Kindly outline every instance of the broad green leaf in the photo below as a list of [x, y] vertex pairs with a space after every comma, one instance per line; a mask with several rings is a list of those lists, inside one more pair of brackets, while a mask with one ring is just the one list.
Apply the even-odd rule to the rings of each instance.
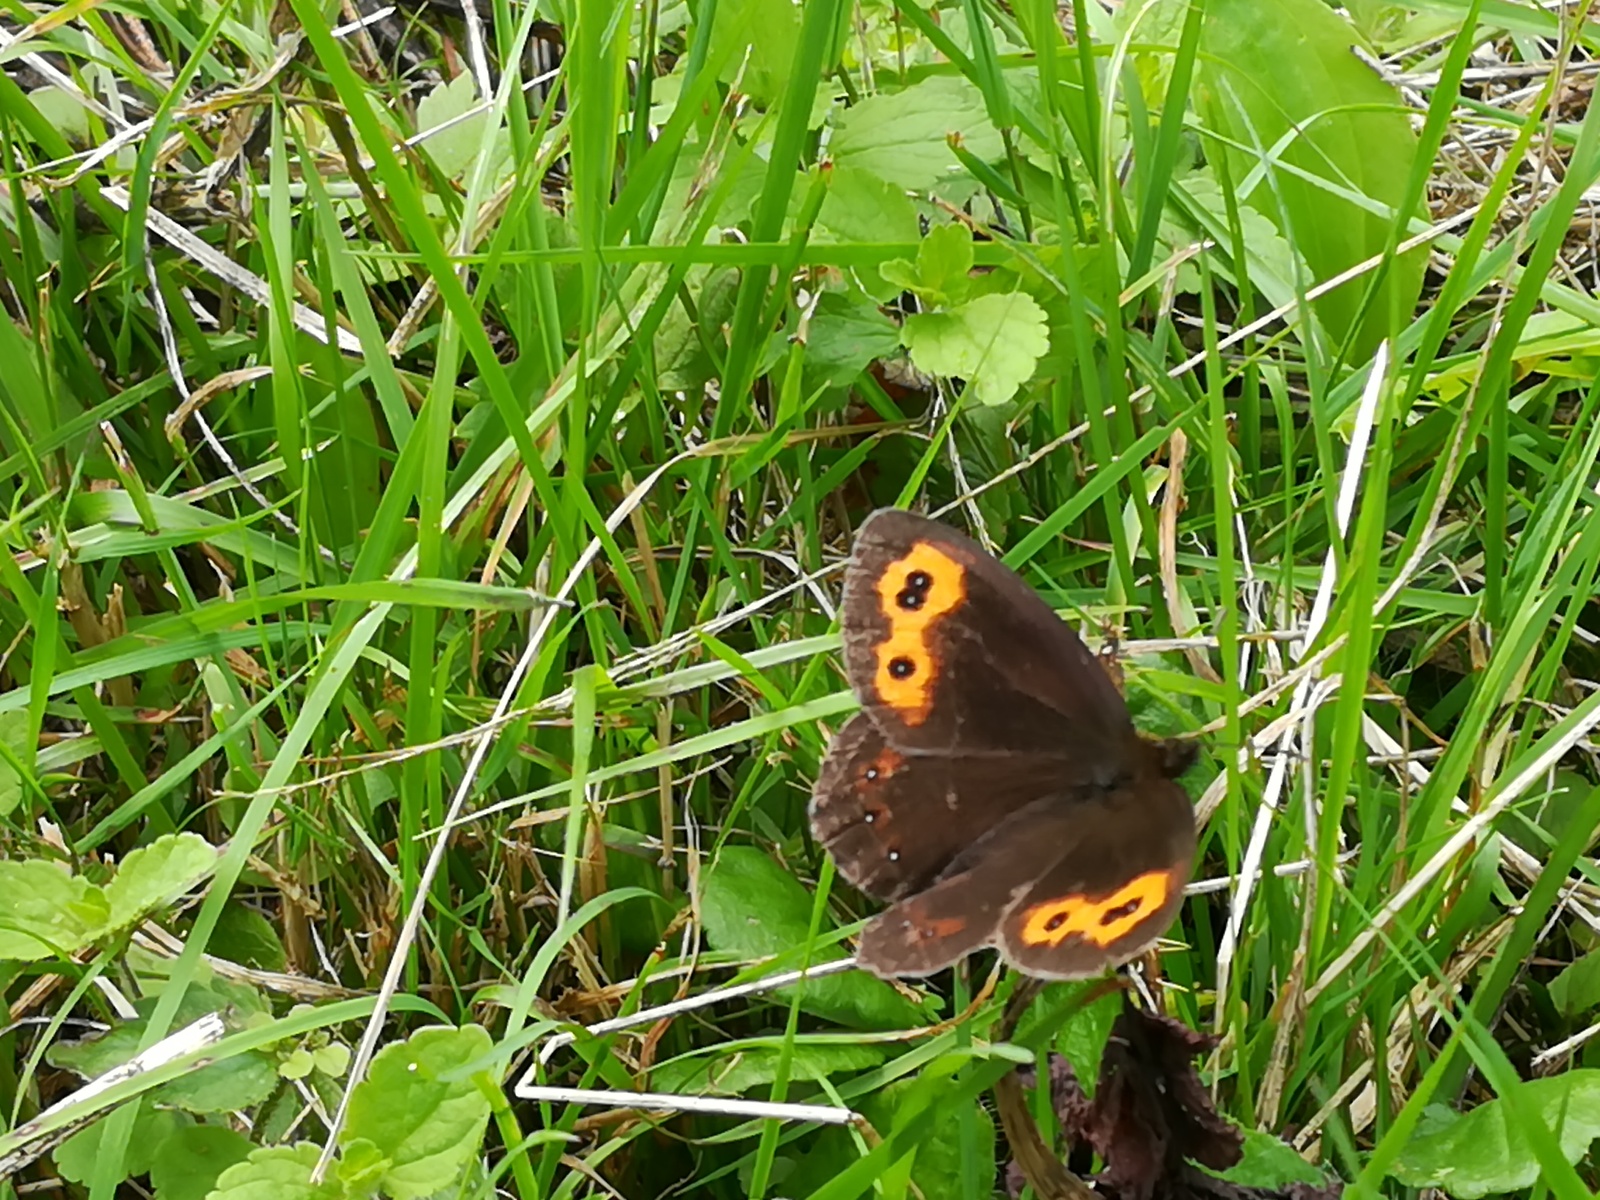
[[[279, 1084], [274, 1057], [263, 1050], [251, 1050], [209, 1063], [162, 1085], [151, 1095], [158, 1103], [196, 1113], [228, 1113], [250, 1108], [265, 1101]], [[159, 998], [154, 993], [138, 1000], [139, 1019], [117, 1026], [103, 1035], [74, 1042], [56, 1043], [47, 1054], [48, 1063], [74, 1071], [91, 1079], [127, 1062], [137, 1053], [150, 1013]], [[204, 985], [193, 984], [187, 989], [173, 1024], [176, 1029], [212, 1012], [226, 1012], [236, 1021], [245, 1015], [265, 1013], [264, 1002], [252, 988], [214, 978]]]
[[1564, 1015], [1573, 1018], [1600, 1006], [1600, 951], [1591, 951], [1570, 964], [1558, 974], [1549, 986], [1551, 1000]]
[[1055, 983], [1047, 986], [1018, 1024], [1015, 1039], [1020, 1043], [1033, 1041], [1035, 1028], [1054, 1030], [1051, 1047], [1066, 1058], [1086, 1093], [1092, 1095], [1097, 1085], [1101, 1060], [1111, 1029], [1122, 1008], [1123, 1000], [1119, 994], [1104, 995], [1085, 1005], [1082, 1000], [1094, 985], [1083, 983]]
[[90, 145], [94, 140], [86, 107], [81, 99], [56, 86], [48, 85], [28, 92], [28, 100], [40, 114], [72, 144], [78, 147]]
[[[29, 733], [29, 718], [25, 710], [17, 710], [0, 714], [0, 738], [23, 763], [29, 762], [27, 748]], [[9, 759], [0, 755], [0, 818], [14, 811], [21, 802], [24, 795], [23, 779]]]
[[171, 1134], [156, 1149], [148, 1172], [158, 1200], [205, 1200], [227, 1169], [246, 1160], [253, 1147], [249, 1139], [224, 1125], [192, 1125]]
[[904, 289], [913, 290], [926, 304], [941, 306], [960, 304], [971, 292], [970, 272], [975, 261], [971, 235], [962, 225], [948, 224], [933, 228], [921, 242], [915, 263], [902, 259], [886, 261], [881, 268], [884, 277]]
[[821, 297], [807, 327], [805, 366], [808, 391], [818, 386], [847, 387], [874, 361], [900, 355], [900, 329], [871, 302], [857, 293], [827, 293]]
[[801, 17], [799, 7], [788, 0], [741, 0], [740, 4], [716, 6], [712, 28], [710, 57], [721, 58], [724, 42], [735, 41], [738, 45], [728, 52], [720, 78], [765, 107], [770, 107], [786, 90], [799, 40]]
[[1239, 1163], [1225, 1171], [1216, 1173], [1222, 1178], [1242, 1187], [1255, 1187], [1280, 1192], [1297, 1183], [1306, 1184], [1319, 1188], [1327, 1187], [1327, 1180], [1321, 1171], [1303, 1158], [1282, 1138], [1261, 1131], [1245, 1129], [1243, 1133], [1243, 1153]]
[[921, 232], [916, 208], [905, 189], [888, 182], [880, 175], [862, 167], [836, 163], [830, 168], [827, 191], [816, 222], [820, 231], [841, 242], [888, 244], [917, 242]]
[[108, 930], [123, 929], [181, 895], [207, 876], [217, 863], [217, 851], [196, 833], [166, 834], [150, 844], [129, 853], [103, 890], [111, 910]]
[[[1197, 104], [1215, 138], [1207, 144], [1207, 154], [1226, 154], [1232, 162], [1231, 178], [1246, 191], [1240, 199], [1266, 212], [1309, 267], [1308, 285], [1328, 279], [1383, 249], [1393, 219], [1354, 197], [1392, 207], [1401, 201], [1418, 147], [1409, 116], [1396, 92], [1350, 51], [1357, 38], [1351, 26], [1322, 0], [1219, 0], [1206, 6], [1196, 78]], [[1395, 322], [1408, 322], [1420, 288], [1425, 259], [1415, 252], [1391, 269], [1354, 344], [1354, 358], [1364, 358]], [[1354, 326], [1363, 286], [1357, 282], [1340, 288], [1314, 302], [1319, 318], [1334, 338], [1342, 339]], [[1260, 172], [1265, 156], [1272, 180]]]
[[303, 1143], [292, 1147], [273, 1147], [256, 1150], [243, 1162], [227, 1168], [218, 1178], [209, 1200], [340, 1200], [347, 1192], [336, 1179], [326, 1179], [320, 1184], [312, 1183], [312, 1174], [321, 1151], [315, 1144]]
[[0, 862], [0, 960], [33, 961], [73, 953], [102, 933], [110, 917], [110, 906], [101, 890], [82, 878], [71, 875], [65, 868], [38, 859], [21, 862]]
[[372, 1142], [364, 1138], [355, 1138], [344, 1143], [337, 1169], [338, 1177], [346, 1183], [348, 1192], [355, 1196], [364, 1196], [377, 1191], [390, 1162]]
[[[141, 1099], [122, 1163], [127, 1177], [142, 1175], [149, 1171], [166, 1141], [194, 1123], [187, 1114], [152, 1107], [149, 1102]], [[56, 1164], [62, 1176], [72, 1182], [83, 1184], [90, 1182], [98, 1165], [100, 1149], [107, 1123], [106, 1115], [70, 1137], [54, 1152]]]
[[1461, 1200], [1514, 1191], [1534, 1184], [1540, 1176], [1539, 1162], [1508, 1106], [1516, 1104], [1554, 1131], [1569, 1162], [1578, 1162], [1600, 1131], [1600, 1069], [1578, 1069], [1554, 1077], [1521, 1082], [1515, 1090], [1480, 1105], [1436, 1131], [1412, 1138], [1396, 1160], [1390, 1173], [1404, 1185], [1416, 1188], [1440, 1188]]
[[[971, 1193], [964, 1189], [962, 1114], [955, 1106], [946, 1106], [936, 1119], [926, 1138], [920, 1140], [910, 1164], [910, 1179], [924, 1200], [966, 1200]], [[892, 1129], [903, 1120], [902, 1107], [914, 1098], [917, 1080], [901, 1080], [874, 1094], [860, 1106], [863, 1114], [880, 1132]], [[971, 1146], [978, 1156], [974, 1176], [985, 1187], [996, 1175], [994, 1121], [982, 1105], [974, 1103], [970, 1107], [968, 1119], [973, 1131]]]
[[[813, 897], [794, 877], [761, 851], [750, 847], [726, 846], [702, 884], [701, 908], [708, 940], [716, 948], [748, 958], [764, 958], [802, 946], [809, 930]], [[887, 1029], [904, 1027], [919, 1022], [919, 1012], [886, 982], [858, 972], [806, 981], [800, 1007], [828, 1020], [859, 1029]], [[818, 962], [842, 957], [836, 947], [817, 951]], [[788, 990], [780, 990], [772, 995], [783, 999]]]
[[916, 366], [929, 374], [966, 379], [971, 383], [979, 400], [992, 406], [1007, 402], [1031, 375], [1050, 344], [1044, 311], [1027, 293], [983, 295], [948, 309], [908, 316], [901, 336]]
[[947, 143], [948, 135], [959, 134], [965, 149], [985, 162], [1000, 158], [1005, 146], [990, 120], [981, 94], [964, 76], [932, 75], [900, 91], [868, 97], [841, 114], [828, 148], [836, 164], [868, 171], [907, 191], [922, 193], [956, 181], [978, 188]]
[[[817, 220], [813, 243], [876, 244], [916, 243], [922, 234], [917, 210], [906, 190], [861, 167], [835, 163], [830, 169], [827, 190]], [[878, 301], [888, 302], [902, 289], [883, 277], [881, 264], [861, 263], [852, 268], [857, 279]], [[796, 196], [804, 196], [804, 189], [796, 188]]]
[[235, 963], [265, 971], [284, 971], [287, 961], [287, 954], [272, 922], [254, 907], [233, 901], [221, 913], [209, 945], [212, 952]]
[[408, 1200], [429, 1195], [452, 1184], [478, 1152], [489, 1116], [488, 1098], [469, 1074], [447, 1082], [440, 1077], [456, 1073], [487, 1054], [493, 1046], [489, 1033], [477, 1025], [459, 1027], [430, 1027], [419, 1030], [404, 1042], [388, 1045], [374, 1057], [368, 1074], [354, 1091], [342, 1141], [366, 1140], [389, 1162], [382, 1181], [383, 1190], [397, 1200]]
[[[472, 72], [463, 71], [454, 79], [437, 86], [422, 99], [417, 108], [417, 124], [419, 134], [446, 125], [421, 143], [442, 172], [449, 178], [462, 179], [467, 175], [477, 156], [489, 113], [485, 111], [465, 115], [478, 106], [480, 102]], [[499, 175], [510, 152], [509, 134], [502, 129], [497, 131], [493, 142], [495, 161], [495, 177]]]

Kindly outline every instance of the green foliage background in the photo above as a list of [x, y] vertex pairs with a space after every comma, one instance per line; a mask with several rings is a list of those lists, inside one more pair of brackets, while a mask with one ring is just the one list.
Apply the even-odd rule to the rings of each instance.
[[[1220, 1040], [1205, 1069], [1223, 1111], [1249, 1130], [1247, 1180], [1270, 1187], [1326, 1169], [1354, 1190], [1588, 1194], [1599, 1103], [1585, 1037], [1600, 1003], [1595, 666], [1597, 328], [1586, 227], [1600, 136], [1584, 87], [1594, 28], [1534, 4], [1164, 0], [1136, 6], [762, 0], [426, 8], [405, 37], [313, 0], [25, 6], [0, 14], [0, 456], [0, 984], [15, 1022], [0, 1030], [1, 1163], [68, 1131], [70, 1116], [40, 1113], [80, 1083], [210, 1010], [226, 1015], [221, 1045], [83, 1107], [112, 1114], [21, 1171], [105, 1198], [139, 1175], [161, 1196], [429, 1194], [988, 1195], [1003, 1183], [987, 1088], [1018, 1059], [1056, 1049], [1091, 1077], [1112, 1011], [1055, 987], [1009, 1047], [991, 1038], [1010, 980], [986, 992], [987, 960], [910, 989], [848, 973], [576, 1044], [550, 1058], [551, 1084], [850, 1105], [873, 1131], [702, 1115], [661, 1118], [510, 1098], [530, 1046], [552, 1033], [840, 954], [870, 907], [840, 885], [806, 833], [804, 804], [830, 731], [854, 707], [836, 664], [836, 576], [852, 530], [875, 505], [909, 504], [974, 530], [1088, 635], [1123, 642], [1130, 704], [1146, 730], [1201, 736], [1202, 879], [1162, 957], [1168, 1008]], [[358, 1085], [326, 1176], [315, 1165], [353, 1077]]]

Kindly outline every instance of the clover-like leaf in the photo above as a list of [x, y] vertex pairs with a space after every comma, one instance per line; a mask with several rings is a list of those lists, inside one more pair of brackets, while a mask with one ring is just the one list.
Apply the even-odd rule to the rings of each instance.
[[490, 1113], [488, 1099], [470, 1076], [444, 1080], [489, 1052], [493, 1042], [481, 1027], [469, 1025], [461, 1028], [435, 1027], [420, 1029], [405, 1042], [388, 1045], [374, 1057], [369, 1074], [352, 1095], [344, 1141], [366, 1140], [390, 1163], [382, 1178], [382, 1189], [396, 1200], [410, 1200], [432, 1194], [452, 1184], [477, 1153]]
[[1049, 347], [1046, 314], [1027, 293], [981, 295], [953, 308], [908, 316], [902, 331], [902, 340], [917, 367], [930, 374], [967, 379], [981, 402], [991, 405], [1006, 403], [1032, 374]]
[[340, 1181], [326, 1179], [320, 1184], [312, 1182], [312, 1174], [321, 1152], [315, 1144], [302, 1143], [294, 1146], [273, 1147], [256, 1150], [243, 1162], [227, 1168], [218, 1178], [207, 1200], [337, 1200], [348, 1193]]
[[90, 942], [103, 931], [110, 917], [110, 907], [101, 889], [48, 861], [31, 860], [20, 862], [0, 862], [0, 960], [31, 961], [70, 954]]
[[111, 910], [109, 929], [124, 928], [183, 894], [205, 877], [215, 867], [218, 857], [216, 850], [199, 835], [187, 832], [167, 835], [129, 853], [104, 891]]

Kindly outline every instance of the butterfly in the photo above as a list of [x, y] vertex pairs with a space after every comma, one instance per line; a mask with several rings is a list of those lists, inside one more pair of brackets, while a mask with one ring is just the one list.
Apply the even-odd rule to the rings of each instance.
[[1195, 760], [1193, 744], [1144, 738], [1136, 732], [1123, 699], [1093, 654], [1031, 587], [974, 541], [938, 522], [897, 509], [874, 512], [858, 531], [845, 579], [842, 615], [845, 670], [863, 709], [838, 729], [820, 769], [809, 810], [811, 829], [849, 883], [889, 905], [862, 932], [856, 961], [880, 977], [927, 976], [988, 945], [1027, 975], [1058, 979], [1086, 978], [1138, 956], [1172, 925], [1188, 882], [1196, 843], [1194, 809], [1176, 780]]

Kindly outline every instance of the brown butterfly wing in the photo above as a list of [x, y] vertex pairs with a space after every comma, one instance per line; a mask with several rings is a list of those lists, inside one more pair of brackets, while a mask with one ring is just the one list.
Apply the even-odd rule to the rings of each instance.
[[[1197, 844], [1193, 808], [1184, 790], [1166, 778], [1149, 775], [1090, 799], [1055, 808], [1035, 825], [1036, 836], [1056, 841], [1059, 856], [1024, 888], [999, 925], [998, 948], [1009, 963], [1028, 975], [1059, 979], [1088, 978], [1137, 957], [1170, 928], [1181, 907]], [[995, 871], [1009, 871], [1005, 864], [994, 863]]]
[[1084, 644], [1024, 581], [970, 539], [934, 521], [898, 510], [878, 510], [861, 526], [845, 583], [843, 617], [847, 675], [868, 713], [896, 749], [984, 756], [1036, 753], [1061, 761], [1060, 784], [1080, 780], [1107, 784], [1126, 773], [1136, 736], [1122, 699]]
[[880, 977], [925, 976], [950, 966], [971, 952], [994, 943], [1003, 920], [1029, 881], [1049, 868], [1057, 853], [1040, 835], [1040, 822], [1052, 811], [1071, 802], [1067, 798], [1043, 797], [993, 824], [950, 862], [933, 884], [898, 901], [876, 917], [862, 932], [857, 953], [858, 964]]
[[828, 750], [810, 805], [813, 833], [833, 854], [843, 877], [870, 894], [895, 902], [863, 932], [858, 960], [880, 976], [921, 975], [942, 969], [981, 946], [998, 945], [1010, 961], [1029, 974], [1063, 978], [1086, 977], [1134, 956], [1163, 932], [1178, 909], [1194, 849], [1193, 812], [1184, 793], [1169, 781], [1187, 767], [1192, 751], [1138, 738], [1120, 695], [1086, 647], [1027, 584], [973, 541], [935, 522], [896, 510], [880, 510], [861, 527], [846, 580], [843, 620], [846, 668], [864, 711], [845, 724]]
[[957, 856], [934, 883], [891, 906], [863, 931], [857, 956], [861, 966], [883, 977], [926, 975], [945, 968], [976, 949], [996, 944], [1007, 961], [1028, 975], [1059, 979], [1088, 978], [1136, 957], [1169, 928], [1180, 907], [1194, 849], [1193, 810], [1181, 789], [1164, 779], [1155, 779], [1101, 794], [1050, 794], [1010, 815]]
[[1036, 754], [1014, 754], [1000, 770], [993, 759], [897, 750], [871, 717], [865, 712], [854, 715], [834, 736], [814, 787], [809, 817], [814, 836], [834, 857], [841, 875], [854, 886], [879, 899], [894, 900], [930, 884], [980, 832], [1054, 788], [1062, 768], [1057, 758]]

